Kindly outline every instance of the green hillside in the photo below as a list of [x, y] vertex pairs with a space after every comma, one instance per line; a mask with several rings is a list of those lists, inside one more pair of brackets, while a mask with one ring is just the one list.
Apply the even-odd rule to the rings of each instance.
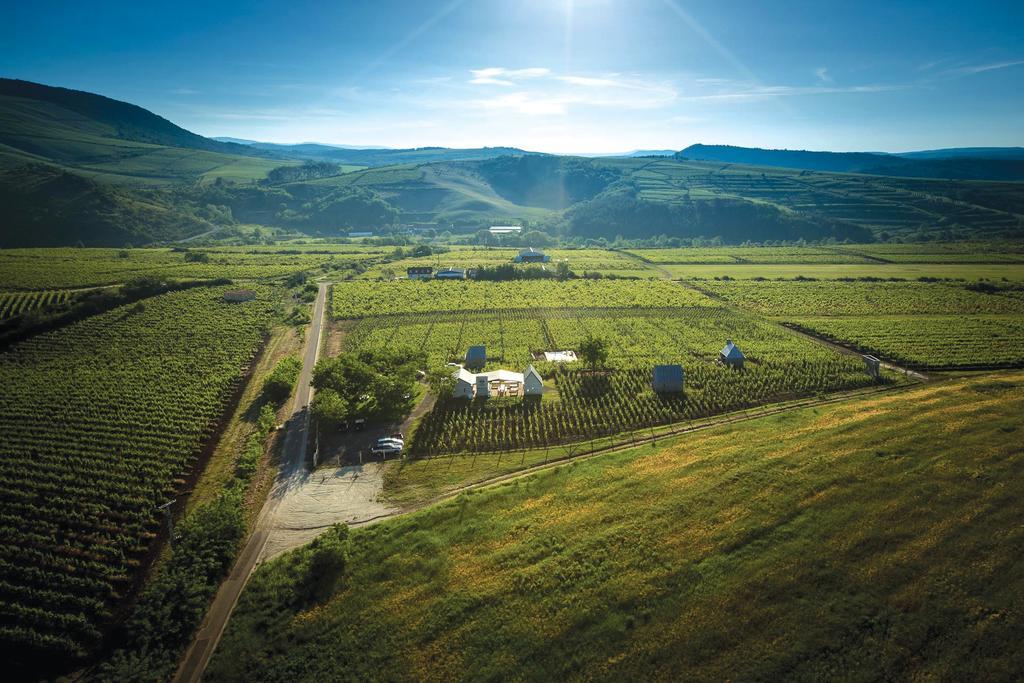
[[[265, 149], [203, 138], [139, 107], [97, 95], [0, 78], [0, 197], [7, 199], [0, 245], [15, 246], [84, 244], [102, 246], [174, 240], [238, 221], [329, 235], [355, 230], [387, 231], [401, 225], [469, 232], [497, 223], [527, 224], [558, 236], [577, 239], [719, 239], [726, 243], [813, 240], [867, 242], [894, 237], [917, 240], [1018, 238], [1024, 231], [1024, 183], [931, 179], [788, 169], [666, 157], [578, 158], [523, 153], [515, 149], [340, 150], [338, 158], [309, 162], [309, 156], [339, 150], [316, 144]], [[972, 159], [893, 159], [910, 164], [961, 163]], [[417, 162], [352, 170], [351, 161], [370, 166], [397, 160]], [[308, 160], [280, 156], [293, 147]]]
[[[327, 599], [312, 598], [309, 567], [315, 544], [263, 565], [251, 579], [206, 675], [206, 680], [721, 680], [1021, 680], [1024, 662], [1018, 643], [1024, 624], [1024, 566], [1018, 560], [1024, 529], [1020, 524], [1024, 453], [1008, 435], [1018, 430], [1024, 403], [1024, 374], [953, 381], [711, 429], [674, 441], [575, 463], [470, 494], [414, 514], [353, 532], [345, 578]], [[434, 460], [441, 474], [450, 464]]]
[[928, 151], [898, 155], [857, 152], [830, 152], [749, 148], [721, 145], [695, 144], [679, 152], [677, 156], [682, 159], [725, 162], [820, 171], [931, 178], [1024, 181], [1024, 156], [1019, 148], [972, 148]]

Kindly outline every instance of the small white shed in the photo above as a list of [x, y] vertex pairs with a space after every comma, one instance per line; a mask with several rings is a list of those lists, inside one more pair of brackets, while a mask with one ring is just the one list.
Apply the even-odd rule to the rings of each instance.
[[524, 391], [525, 395], [530, 396], [535, 395], [540, 396], [543, 390], [543, 379], [531, 364], [524, 373]]
[[453, 396], [459, 398], [474, 399], [476, 376], [464, 368], [460, 367], [453, 375], [455, 382], [455, 386], [453, 390]]

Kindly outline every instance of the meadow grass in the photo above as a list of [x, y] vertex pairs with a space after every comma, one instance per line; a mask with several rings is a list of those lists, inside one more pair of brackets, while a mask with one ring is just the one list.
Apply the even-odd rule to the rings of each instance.
[[246, 590], [207, 673], [207, 680], [325, 680], [584, 679], [649, 680], [905, 679], [912, 678], [1015, 680], [1024, 675], [1024, 653], [1018, 646], [1024, 623], [1024, 566], [1018, 560], [1024, 529], [1020, 524], [1024, 457], [1018, 434], [1024, 402], [1024, 372], [969, 378], [716, 428], [657, 449], [643, 448], [580, 462], [463, 495], [424, 511], [355, 531], [345, 584], [324, 602], [308, 603], [300, 595], [310, 551], [303, 548], [260, 567]]

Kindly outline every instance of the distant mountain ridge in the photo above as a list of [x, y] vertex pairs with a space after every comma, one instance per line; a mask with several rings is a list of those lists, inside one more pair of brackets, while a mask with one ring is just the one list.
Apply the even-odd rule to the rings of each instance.
[[503, 156], [519, 156], [541, 154], [511, 147], [451, 148], [433, 146], [399, 149], [331, 145], [319, 143], [282, 144], [243, 140], [235, 138], [218, 138], [237, 141], [251, 148], [280, 156], [315, 161], [328, 161], [332, 163], [373, 167], [409, 163], [423, 163], [457, 161], [474, 161], [491, 159]]
[[[954, 179], [993, 180], [1024, 180], [1024, 151], [1019, 148], [969, 148], [913, 152], [896, 155], [865, 152], [836, 152], [751, 148], [723, 145], [694, 144], [677, 153], [676, 158], [700, 161], [711, 161], [758, 166], [780, 167], [814, 171]], [[989, 157], [974, 157], [975, 153], [988, 153]]]

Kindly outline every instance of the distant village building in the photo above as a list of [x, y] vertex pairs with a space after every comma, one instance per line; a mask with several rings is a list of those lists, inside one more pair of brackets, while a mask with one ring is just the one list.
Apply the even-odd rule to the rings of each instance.
[[867, 373], [876, 380], [880, 378], [880, 359], [871, 355], [863, 355], [862, 358], [865, 364]]
[[367, 231], [359, 231], [355, 232], [350, 232], [346, 234], [350, 238], [360, 238], [373, 237], [374, 233]]
[[654, 366], [652, 381], [652, 387], [655, 392], [662, 393], [678, 393], [683, 391], [684, 387], [684, 371], [682, 366], [677, 364], [667, 364]]
[[449, 267], [438, 271], [435, 275], [435, 279], [456, 279], [461, 280], [466, 278], [466, 270]]
[[720, 360], [725, 364], [735, 368], [743, 368], [745, 357], [741, 350], [729, 339], [726, 344], [720, 352]]
[[407, 278], [410, 280], [425, 280], [433, 278], [433, 268], [429, 266], [415, 266], [407, 268]]
[[541, 251], [531, 248], [521, 250], [519, 254], [513, 259], [517, 263], [544, 263], [550, 261], [550, 256], [546, 255]]
[[491, 226], [489, 229], [490, 234], [495, 236], [508, 235], [519, 235], [522, 231], [522, 226]]
[[538, 396], [542, 394], [543, 390], [543, 379], [533, 366], [529, 365], [524, 374], [523, 386], [525, 395], [530, 396]]
[[256, 294], [254, 291], [246, 289], [242, 289], [238, 290], [233, 290], [225, 292], [223, 295], [224, 301], [235, 302], [243, 302], [252, 300], [256, 298]]
[[482, 369], [486, 363], [487, 358], [486, 347], [481, 345], [482, 346], [470, 346], [466, 354], [465, 361], [465, 367], [473, 369]]

